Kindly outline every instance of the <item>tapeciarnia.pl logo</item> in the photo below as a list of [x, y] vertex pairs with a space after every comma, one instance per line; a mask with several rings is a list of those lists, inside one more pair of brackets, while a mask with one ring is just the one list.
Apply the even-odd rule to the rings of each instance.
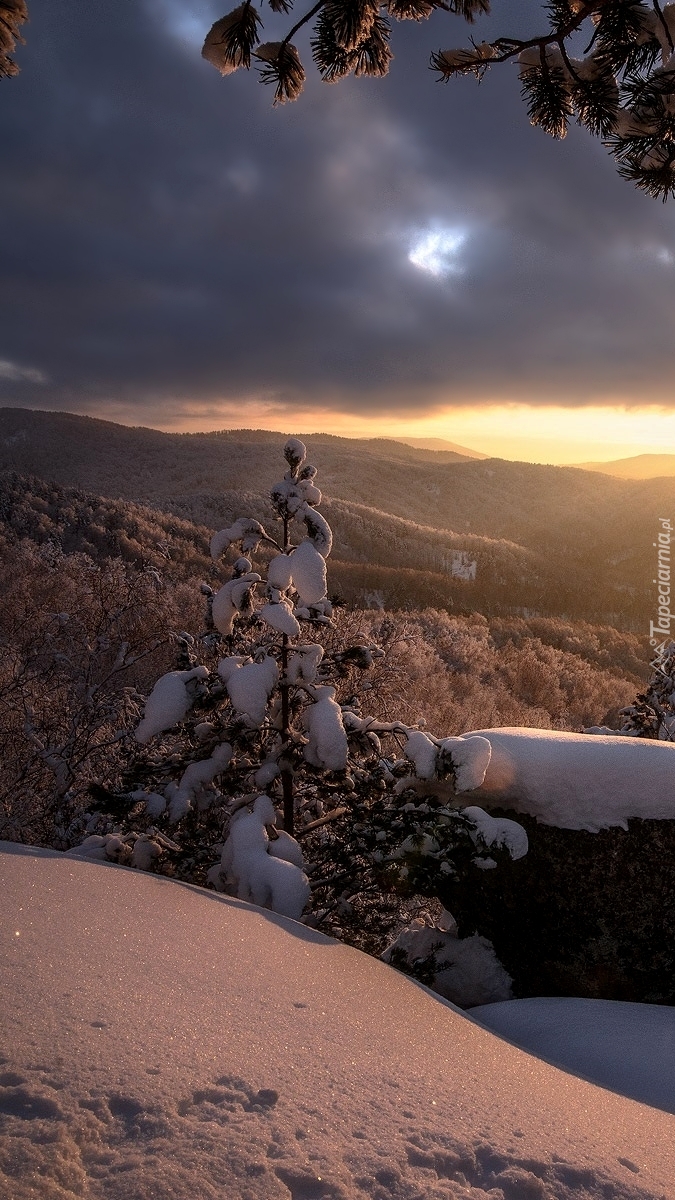
[[672, 524], [669, 518], [659, 518], [660, 529], [657, 541], [653, 545], [657, 550], [657, 577], [652, 582], [657, 585], [658, 591], [658, 618], [656, 622], [650, 620], [650, 646], [660, 649], [670, 640], [671, 622], [675, 614], [671, 613], [670, 605], [671, 599], [671, 571], [670, 567], [671, 553]]

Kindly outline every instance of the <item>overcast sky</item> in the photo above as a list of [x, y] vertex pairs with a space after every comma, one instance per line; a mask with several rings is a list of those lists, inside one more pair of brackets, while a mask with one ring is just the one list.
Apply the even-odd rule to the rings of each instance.
[[[440, 84], [428, 69], [428, 51], [464, 43], [468, 27], [458, 18], [440, 12], [429, 23], [396, 25], [392, 71], [386, 81], [350, 80], [331, 88], [312, 76], [299, 102], [273, 109], [271, 92], [250, 72], [223, 79], [200, 57], [199, 46], [212, 21], [230, 8], [208, 0], [31, 0], [27, 44], [16, 52], [22, 74], [0, 84], [0, 306], [0, 404], [66, 409], [168, 428], [261, 424], [281, 428], [322, 405], [322, 428], [372, 417], [402, 420], [517, 400], [535, 405], [662, 404], [675, 408], [672, 355], [675, 306], [675, 208], [646, 198], [620, 179], [602, 146], [576, 127], [562, 145], [529, 126], [513, 67], [497, 68], [479, 88], [472, 79]], [[496, 0], [492, 29], [510, 32], [537, 3]]]

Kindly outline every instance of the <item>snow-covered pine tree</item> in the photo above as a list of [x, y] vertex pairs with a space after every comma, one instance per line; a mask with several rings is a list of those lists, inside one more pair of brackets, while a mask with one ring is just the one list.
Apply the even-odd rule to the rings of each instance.
[[[480, 736], [436, 738], [423, 726], [362, 715], [363, 697], [373, 693], [358, 681], [372, 672], [384, 652], [364, 638], [341, 642], [327, 594], [326, 562], [333, 542], [330, 527], [320, 512], [321, 493], [302, 442], [290, 437], [284, 448], [287, 471], [269, 493], [277, 524], [270, 533], [256, 518], [240, 517], [212, 537], [211, 554], [229, 576], [216, 591], [204, 583], [208, 626], [199, 639], [185, 632], [178, 638], [180, 661], [154, 684], [134, 733], [136, 755], [126, 774], [127, 792], [107, 799], [87, 825], [88, 839], [72, 850], [152, 870], [174, 855], [182, 876], [298, 918], [311, 900], [309, 920], [338, 934], [350, 925], [350, 940], [359, 941], [362, 895], [382, 910], [370, 913], [367, 939], [383, 941], [397, 920], [403, 895], [435, 895], [440, 883], [526, 852], [527, 840], [520, 826], [491, 818], [478, 807], [459, 812], [462, 795], [481, 784], [490, 758], [490, 743]], [[283, 829], [277, 829], [276, 805], [283, 806]], [[393, 904], [381, 904], [383, 895], [395, 896]], [[310, 852], [306, 864], [298, 838]], [[127, 819], [115, 822], [126, 803]]]

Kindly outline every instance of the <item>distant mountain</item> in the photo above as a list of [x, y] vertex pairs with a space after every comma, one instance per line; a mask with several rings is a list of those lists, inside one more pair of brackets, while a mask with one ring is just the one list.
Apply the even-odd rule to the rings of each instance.
[[675, 476], [675, 454], [644, 454], [636, 456], [605, 462], [594, 462], [574, 464], [577, 468], [606, 474], [625, 479], [650, 479]]
[[451, 454], [456, 457], [474, 459], [487, 459], [489, 455], [479, 452], [440, 438], [420, 438], [400, 437], [396, 439], [385, 438], [377, 440], [396, 441], [417, 449], [428, 450], [436, 453]]
[[[326, 496], [323, 508], [336, 536], [331, 563], [333, 582], [351, 602], [413, 607], [421, 602], [459, 611], [567, 617], [605, 623], [646, 634], [654, 612], [654, 548], [659, 518], [675, 512], [675, 478], [658, 481], [621, 479], [604, 473], [494, 459], [443, 459], [436, 453], [384, 439], [365, 440], [301, 434], [319, 471], [317, 481]], [[282, 434], [248, 430], [201, 434], [169, 434], [61, 413], [0, 409], [0, 468], [168, 511], [213, 531], [244, 512], [266, 522], [270, 520], [268, 489], [283, 474]]]

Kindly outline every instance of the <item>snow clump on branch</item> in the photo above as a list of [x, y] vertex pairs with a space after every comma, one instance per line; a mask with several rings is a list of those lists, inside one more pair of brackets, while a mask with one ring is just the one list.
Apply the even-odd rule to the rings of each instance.
[[145, 704], [144, 717], [135, 731], [135, 739], [142, 744], [146, 743], [156, 734], [169, 729], [184, 718], [194, 701], [199, 683], [207, 678], [209, 673], [205, 666], [198, 666], [191, 670], [168, 672], [158, 680]]
[[223, 849], [220, 866], [209, 872], [209, 881], [221, 891], [226, 885], [233, 889], [239, 899], [248, 901], [294, 919], [299, 919], [310, 897], [309, 880], [301, 868], [302, 856], [298, 843], [287, 835], [283, 840], [285, 858], [273, 855], [268, 828], [275, 832], [276, 813], [271, 799], [266, 795], [260, 795], [255, 801], [252, 811], [242, 808], [232, 817], [228, 838]]
[[222, 659], [218, 666], [218, 673], [225, 683], [233, 708], [248, 720], [251, 726], [259, 728], [264, 722], [268, 700], [278, 681], [279, 675], [277, 664], [272, 656], [265, 654], [258, 662], [239, 656], [233, 656]]

